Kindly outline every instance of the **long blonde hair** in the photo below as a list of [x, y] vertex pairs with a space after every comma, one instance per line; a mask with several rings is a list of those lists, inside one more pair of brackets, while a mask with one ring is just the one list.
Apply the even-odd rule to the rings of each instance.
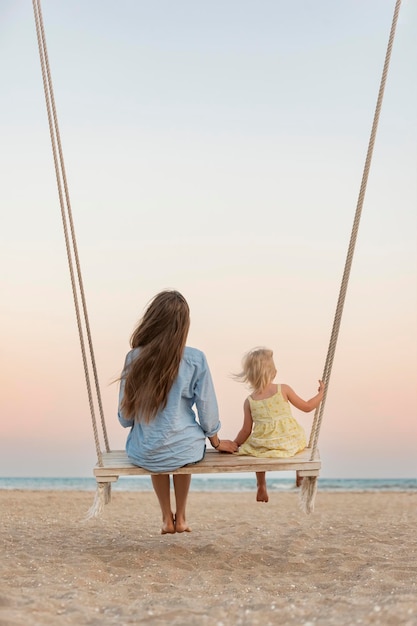
[[237, 380], [249, 384], [253, 391], [258, 392], [262, 391], [275, 377], [277, 373], [273, 358], [273, 351], [264, 347], [256, 347], [245, 354], [242, 360], [242, 371], [233, 377]]
[[159, 409], [166, 406], [169, 392], [178, 374], [179, 369], [190, 325], [190, 316], [189, 307], [185, 299], [179, 292], [172, 290], [167, 290], [159, 293], [152, 299], [145, 313], [132, 334], [130, 344], [132, 348], [140, 348], [139, 354], [121, 375], [125, 379], [123, 398], [121, 404], [122, 413], [126, 419], [138, 419], [149, 423], [156, 415]]

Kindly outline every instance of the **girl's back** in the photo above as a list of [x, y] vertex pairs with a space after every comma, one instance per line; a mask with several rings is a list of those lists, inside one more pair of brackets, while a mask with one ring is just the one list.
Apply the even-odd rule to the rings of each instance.
[[289, 457], [306, 448], [306, 438], [304, 430], [293, 417], [290, 405], [283, 395], [281, 389], [281, 385], [271, 384], [260, 392], [251, 394], [248, 399], [253, 422], [253, 427], [251, 435], [239, 448], [239, 454], [261, 457]]

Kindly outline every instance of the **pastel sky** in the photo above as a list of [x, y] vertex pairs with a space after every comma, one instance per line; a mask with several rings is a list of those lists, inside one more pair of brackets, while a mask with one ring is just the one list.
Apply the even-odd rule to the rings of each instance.
[[[215, 383], [222, 420], [221, 436], [233, 438], [240, 428], [247, 389], [230, 378], [239, 369], [242, 355], [257, 344], [273, 348], [280, 382], [289, 383], [302, 398], [314, 396], [324, 365], [360, 184], [394, 7], [394, 0], [212, 0], [203, 3], [192, 0], [120, 0], [43, 0], [42, 8], [66, 167], [108, 432], [112, 449], [124, 448], [126, 433], [117, 423], [117, 383], [131, 333], [150, 298], [164, 287], [180, 289], [190, 303], [192, 322], [188, 343], [205, 351]], [[32, 5], [28, 0], [0, 0], [0, 140], [1, 170], [0, 203], [1, 321], [0, 476], [91, 476], [96, 456], [72, 299], [49, 136]], [[417, 340], [416, 336], [417, 66], [417, 2], [406, 0], [402, 4], [361, 224], [326, 404], [320, 441], [324, 477], [412, 477], [417, 475]], [[294, 413], [308, 431], [313, 415]]]

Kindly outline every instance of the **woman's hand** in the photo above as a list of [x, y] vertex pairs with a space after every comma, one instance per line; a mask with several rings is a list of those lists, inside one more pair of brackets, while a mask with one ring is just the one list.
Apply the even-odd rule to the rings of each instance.
[[238, 448], [238, 446], [235, 441], [228, 440], [224, 439], [222, 439], [221, 438], [219, 447], [215, 448], [220, 452], [224, 452], [231, 453], [237, 452]]

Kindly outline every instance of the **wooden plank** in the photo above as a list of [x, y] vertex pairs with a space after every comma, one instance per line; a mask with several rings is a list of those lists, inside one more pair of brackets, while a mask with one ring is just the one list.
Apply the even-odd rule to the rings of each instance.
[[[315, 460], [310, 460], [311, 450], [307, 448], [293, 457], [269, 459], [223, 453], [219, 453], [213, 450], [207, 450], [204, 459], [198, 463], [185, 466], [176, 470], [168, 472], [160, 472], [167, 474], [196, 474], [271, 471], [288, 471], [301, 470], [312, 472], [304, 475], [318, 475], [322, 463], [317, 452]], [[96, 465], [94, 473], [98, 482], [108, 482], [116, 479], [120, 476], [150, 475], [153, 473], [130, 462], [124, 450], [118, 450], [103, 453], [103, 467]]]

